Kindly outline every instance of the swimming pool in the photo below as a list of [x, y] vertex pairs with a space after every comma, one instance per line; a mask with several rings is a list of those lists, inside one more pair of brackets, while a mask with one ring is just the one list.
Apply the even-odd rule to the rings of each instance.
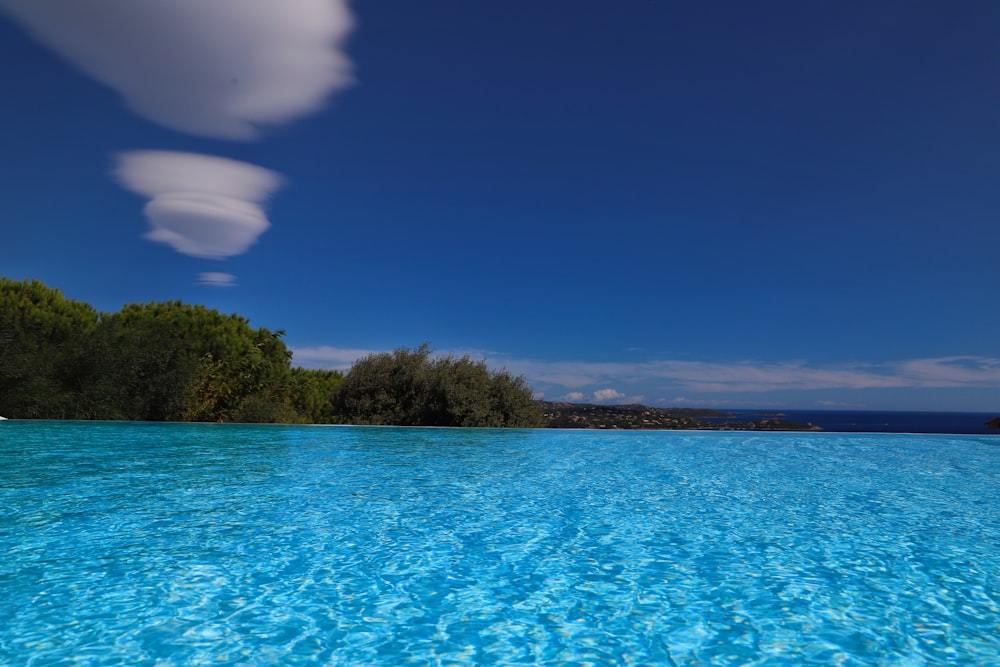
[[107, 423], [5, 422], [0, 434], [0, 664], [631, 664], [716, 665], [1000, 663], [1000, 436], [910, 436], [889, 434], [524, 431]]

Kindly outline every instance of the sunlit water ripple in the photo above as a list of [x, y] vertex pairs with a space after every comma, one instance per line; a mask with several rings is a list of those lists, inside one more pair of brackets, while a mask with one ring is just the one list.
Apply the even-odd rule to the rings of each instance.
[[26, 422], [0, 424], [0, 665], [317, 664], [661, 664], [665, 665], [950, 664], [1000, 665], [1000, 436], [919, 436], [844, 434], [527, 431]]

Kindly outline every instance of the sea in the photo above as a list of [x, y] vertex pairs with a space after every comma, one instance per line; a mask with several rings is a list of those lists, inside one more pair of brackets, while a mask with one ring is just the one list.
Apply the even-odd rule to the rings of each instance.
[[0, 424], [0, 664], [5, 665], [844, 665], [1000, 665], [1000, 435], [875, 433], [526, 430], [11, 421]]

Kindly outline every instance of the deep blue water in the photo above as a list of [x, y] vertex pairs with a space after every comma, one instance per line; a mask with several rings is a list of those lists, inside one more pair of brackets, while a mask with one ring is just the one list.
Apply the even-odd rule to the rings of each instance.
[[[780, 419], [800, 423], [811, 423], [821, 427], [824, 431], [888, 433], [999, 434], [1000, 430], [988, 428], [985, 423], [1000, 416], [1000, 403], [996, 413], [958, 412], [869, 411], [799, 410], [782, 410]], [[736, 410], [735, 413], [741, 417], [756, 417], [770, 415], [774, 412]]]
[[316, 664], [821, 665], [945, 664], [1000, 665], [1000, 436], [807, 433], [525, 431], [49, 422], [4, 422], [0, 432], [0, 665]]

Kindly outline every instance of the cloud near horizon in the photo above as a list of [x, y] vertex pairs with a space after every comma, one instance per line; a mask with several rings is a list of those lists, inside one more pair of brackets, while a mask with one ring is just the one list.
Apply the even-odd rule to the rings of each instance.
[[346, 371], [357, 360], [370, 354], [374, 354], [381, 351], [352, 348], [338, 348], [330, 346], [291, 348], [293, 355], [293, 364], [298, 366], [328, 370], [335, 370]]
[[604, 389], [593, 391], [593, 397], [596, 402], [613, 402], [625, 398], [626, 395], [611, 388], [606, 388]]
[[599, 404], [628, 404], [641, 403], [644, 399], [643, 395], [629, 396], [612, 388], [606, 388], [593, 391], [589, 396], [583, 392], [575, 391], [559, 396], [557, 400], [562, 401], [577, 403], [588, 401]]
[[590, 386], [617, 383], [660, 382], [675, 388], [704, 393], [840, 389], [942, 388], [1000, 386], [1000, 359], [972, 356], [915, 359], [881, 363], [850, 363], [819, 366], [798, 361], [778, 362], [737, 361], [731, 362], [709, 362], [678, 360], [655, 360], [637, 363], [550, 361], [511, 359], [506, 361], [507, 367], [535, 382], [560, 386], [575, 390]]
[[150, 199], [143, 210], [151, 227], [144, 238], [168, 245], [183, 254], [204, 259], [223, 259], [244, 253], [270, 225], [260, 204], [282, 184], [281, 176], [275, 172], [243, 162], [201, 154], [161, 151], [135, 151], [120, 154], [114, 173], [122, 187]]
[[120, 93], [135, 112], [150, 121], [180, 132], [232, 140], [257, 139], [260, 126], [285, 124], [322, 108], [332, 93], [353, 83], [352, 66], [341, 45], [355, 24], [346, 0], [142, 0], [104, 0], [95, 3], [76, 0], [0, 0], [0, 8], [17, 20], [38, 40], [83, 72]]
[[[523, 359], [482, 351], [466, 352], [475, 358], [483, 358], [491, 368], [503, 366], [514, 374], [523, 375], [536, 390], [569, 401], [583, 401], [590, 395], [595, 402], [622, 401], [641, 402], [643, 396], [628, 396], [608, 385], [659, 386], [663, 392], [680, 390], [709, 394], [828, 390], [967, 388], [1000, 387], [1000, 359], [975, 356], [960, 356], [914, 359], [880, 363], [849, 363], [818, 366], [799, 361], [779, 362], [738, 361], [729, 363], [671, 360], [657, 360], [635, 363], [552, 361]], [[340, 369], [349, 368], [352, 361], [364, 354], [351, 357], [354, 351], [326, 346], [322, 348], [300, 348], [295, 350], [295, 362], [309, 367], [331, 368], [324, 359], [337, 359]], [[676, 403], [706, 403], [706, 399], [673, 398]], [[667, 399], [655, 399], [659, 404], [672, 402]]]

